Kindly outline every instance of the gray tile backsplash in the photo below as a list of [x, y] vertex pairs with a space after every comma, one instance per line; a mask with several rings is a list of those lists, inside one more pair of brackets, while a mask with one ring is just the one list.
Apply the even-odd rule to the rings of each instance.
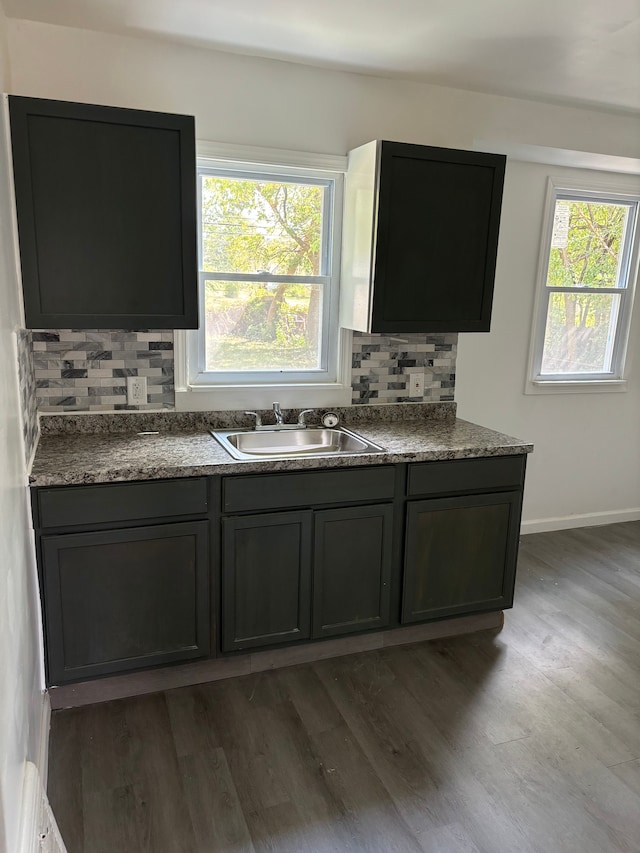
[[[352, 359], [352, 404], [367, 404], [452, 401], [454, 396], [458, 333], [434, 334], [373, 335], [354, 332]], [[408, 397], [411, 373], [424, 373], [424, 396], [420, 398]]]
[[[108, 330], [93, 331], [57, 330], [33, 330], [33, 351], [38, 409], [43, 412], [136, 410], [170, 408], [174, 407], [174, 367], [173, 332], [148, 330], [132, 331]], [[147, 404], [139, 406], [128, 406], [127, 401], [127, 376], [147, 376]]]
[[38, 438], [38, 417], [32, 349], [32, 330], [18, 330], [16, 335], [19, 387], [26, 462], [30, 463]]
[[[32, 333], [32, 346], [35, 372], [37, 407], [41, 412], [70, 412], [171, 409], [175, 406], [173, 332], [148, 330], [138, 331], [105, 330], [101, 331], [37, 330]], [[458, 334], [435, 334], [371, 335], [354, 332], [351, 373], [353, 394], [352, 403], [356, 405], [414, 402], [445, 402], [454, 400], [455, 375]], [[147, 405], [127, 406], [126, 376], [145, 375], [148, 381]], [[421, 398], [408, 397], [410, 374], [420, 372], [425, 375], [424, 394]]]

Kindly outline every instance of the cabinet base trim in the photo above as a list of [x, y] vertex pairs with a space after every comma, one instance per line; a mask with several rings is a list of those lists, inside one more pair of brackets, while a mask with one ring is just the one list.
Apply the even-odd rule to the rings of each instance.
[[501, 629], [504, 619], [503, 611], [482, 614], [477, 614], [372, 633], [292, 646], [287, 648], [269, 650], [145, 671], [50, 688], [49, 694], [52, 710], [76, 707], [245, 675], [253, 673], [393, 646], [437, 639], [491, 629]]

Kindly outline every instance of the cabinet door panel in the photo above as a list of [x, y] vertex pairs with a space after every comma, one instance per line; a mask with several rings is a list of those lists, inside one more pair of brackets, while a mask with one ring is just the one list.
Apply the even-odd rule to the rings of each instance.
[[198, 328], [197, 292], [195, 130], [193, 117], [102, 106], [9, 96], [17, 215], [27, 327], [33, 328], [152, 329]]
[[210, 649], [210, 624], [208, 522], [202, 521], [117, 531], [42, 537], [43, 572], [46, 601], [45, 613], [49, 682], [53, 684], [207, 655]]
[[355, 632], [367, 629], [384, 627], [389, 621], [390, 584], [392, 560], [392, 519], [393, 509], [391, 505], [374, 506], [322, 511], [315, 514], [314, 609], [314, 623], [313, 636], [318, 637]]
[[488, 331], [490, 324], [505, 158], [497, 155], [383, 141], [381, 145], [377, 235], [371, 332], [421, 331], [425, 332]]
[[408, 503], [402, 617], [402, 623], [412, 622], [483, 610], [498, 610], [512, 606], [520, 519], [521, 495], [518, 491], [498, 494], [413, 502]]
[[245, 649], [300, 640], [310, 637], [311, 526], [312, 513], [300, 512], [225, 518], [223, 522], [223, 650]]

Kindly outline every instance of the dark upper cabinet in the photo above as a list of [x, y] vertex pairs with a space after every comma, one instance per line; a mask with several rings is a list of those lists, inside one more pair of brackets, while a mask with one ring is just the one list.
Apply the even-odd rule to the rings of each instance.
[[367, 333], [489, 331], [506, 157], [499, 155], [376, 140], [350, 152], [346, 189], [342, 268], [341, 325]]
[[9, 103], [18, 228], [27, 326], [31, 328], [113, 328], [126, 329], [197, 328], [198, 322], [196, 214], [195, 134], [193, 117], [109, 107], [9, 96]]

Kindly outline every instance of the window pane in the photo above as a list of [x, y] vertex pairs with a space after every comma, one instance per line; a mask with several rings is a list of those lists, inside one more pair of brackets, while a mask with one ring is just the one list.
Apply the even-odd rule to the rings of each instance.
[[320, 369], [322, 285], [242, 282], [207, 281], [205, 287], [206, 371], [291, 371]]
[[558, 199], [556, 204], [547, 279], [547, 286], [562, 287], [572, 286], [607, 287], [626, 286], [626, 281], [619, 281], [620, 264], [625, 226], [630, 209], [629, 205]]
[[552, 293], [549, 300], [541, 374], [584, 373], [605, 373], [611, 371], [614, 336], [620, 303], [619, 294], [576, 293]]
[[321, 268], [323, 201], [326, 187], [317, 185], [214, 176], [203, 174], [202, 179], [202, 258], [204, 271], [248, 273], [268, 272], [273, 275], [318, 275], [324, 272]]

